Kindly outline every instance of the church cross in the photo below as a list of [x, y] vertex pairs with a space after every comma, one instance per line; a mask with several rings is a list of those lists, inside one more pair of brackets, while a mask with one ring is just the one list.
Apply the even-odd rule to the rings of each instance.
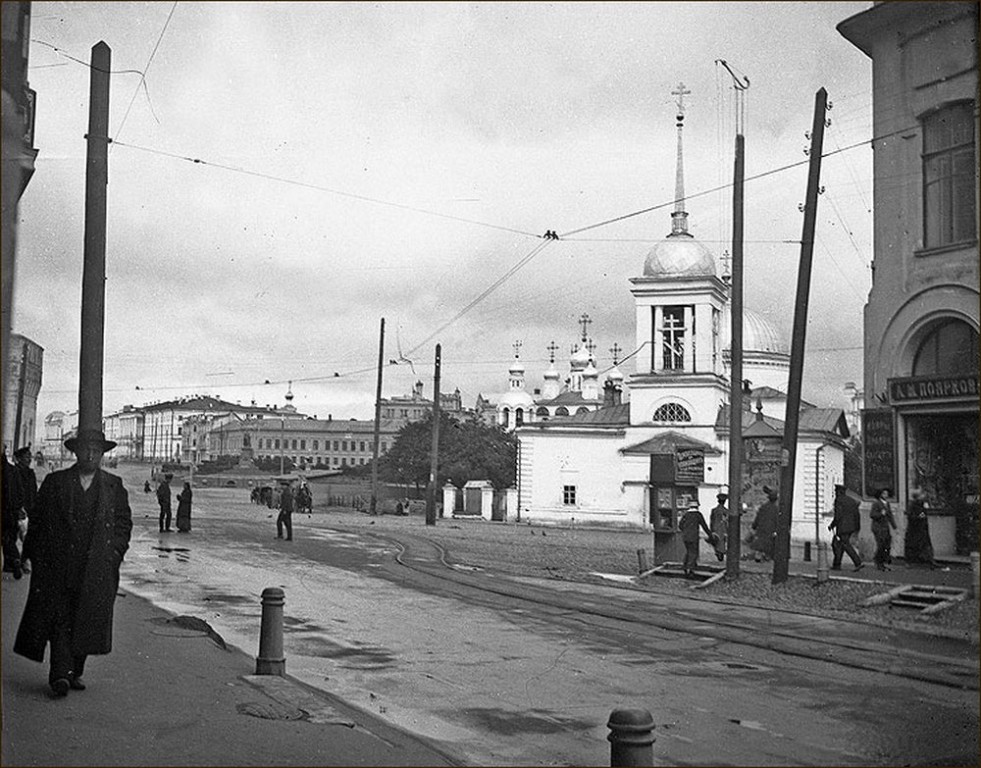
[[578, 322], [581, 327], [582, 333], [582, 341], [585, 342], [587, 338], [587, 326], [593, 323], [588, 314], [583, 313]]
[[613, 343], [615, 344], [609, 350], [613, 356], [613, 360], [614, 366], [618, 364], [619, 355], [622, 350], [617, 343]]
[[559, 348], [553, 340], [546, 348], [550, 354], [550, 363], [554, 363], [555, 359], [555, 353]]
[[688, 95], [692, 92], [687, 89], [683, 83], [679, 83], [676, 90], [672, 91], [671, 94], [678, 97], [676, 103], [678, 110], [679, 119], [684, 117], [684, 96]]
[[515, 354], [515, 358], [519, 358], [519, 349], [523, 346], [523, 342], [517, 339], [512, 345], [514, 349]]
[[585, 345], [590, 354], [590, 357], [592, 357], [594, 351], [597, 345], [596, 345], [591, 338]]

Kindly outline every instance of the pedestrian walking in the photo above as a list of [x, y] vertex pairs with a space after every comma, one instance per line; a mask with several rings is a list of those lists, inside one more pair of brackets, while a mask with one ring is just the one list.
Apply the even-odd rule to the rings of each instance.
[[897, 526], [889, 501], [892, 489], [882, 488], [872, 503], [870, 514], [872, 531], [877, 546], [874, 558], [877, 570], [891, 570], [892, 559], [891, 554], [892, 537], [891, 530], [895, 530]]
[[292, 515], [294, 507], [294, 500], [291, 486], [287, 484], [281, 491], [279, 501], [279, 512], [276, 523], [277, 527], [277, 538], [283, 538], [283, 529], [285, 528], [287, 542], [293, 539], [292, 523]]
[[928, 565], [933, 569], [937, 568], [929, 530], [926, 501], [922, 487], [915, 487], [911, 489], [910, 500], [906, 509], [907, 524], [904, 541], [904, 556], [907, 563], [915, 563]]
[[64, 443], [76, 456], [76, 463], [67, 469], [50, 473], [41, 484], [25, 546], [33, 566], [29, 593], [14, 645], [14, 652], [38, 662], [44, 662], [45, 647], [50, 644], [49, 686], [56, 697], [64, 697], [70, 689], [85, 690], [82, 678], [87, 656], [111, 652], [113, 607], [118, 587], [119, 567], [128, 548], [133, 524], [127, 494], [120, 478], [100, 469], [103, 453], [116, 446], [99, 431], [84, 429]]
[[151, 488], [149, 480], [146, 480], [144, 484], [144, 493], [148, 494], [151, 492]]
[[176, 519], [177, 532], [191, 532], [191, 520], [192, 490], [189, 482], [184, 482], [182, 491], [177, 495], [178, 505]]
[[[17, 537], [21, 547], [26, 536], [29, 520], [36, 502], [38, 486], [35, 472], [31, 467], [32, 455], [30, 447], [23, 447], [14, 452], [17, 481], [16, 486], [19, 497], [16, 504], [20, 505], [18, 509]], [[21, 569], [23, 573], [30, 573], [29, 559], [21, 549]]]
[[8, 461], [4, 447], [0, 460], [0, 489], [2, 489], [2, 498], [0, 502], [0, 538], [2, 541], [3, 571], [12, 573], [15, 579], [22, 579], [21, 551], [18, 545], [20, 500], [19, 477], [16, 467]]
[[751, 527], [754, 534], [753, 538], [754, 560], [758, 562], [772, 559], [774, 554], [778, 515], [779, 513], [777, 492], [765, 485], [762, 489], [767, 496], [767, 501], [760, 505]]
[[710, 537], [711, 532], [702, 514], [698, 508], [697, 502], [691, 502], [688, 508], [680, 520], [679, 524], [685, 549], [685, 554], [683, 566], [685, 578], [693, 578], [698, 563], [699, 547], [699, 531], [700, 527]]
[[160, 509], [159, 520], [159, 526], [160, 532], [170, 532], [172, 519], [171, 510], [171, 494], [170, 481], [174, 476], [170, 473], [166, 473], [163, 480], [157, 487], [156, 494]]
[[716, 498], [718, 503], [711, 511], [709, 524], [712, 534], [711, 539], [718, 562], [724, 560], [727, 550], [728, 528], [728, 515], [729, 511], [726, 505], [728, 498], [726, 493], [719, 493]]
[[833, 557], [832, 570], [841, 570], [842, 557], [846, 552], [853, 562], [855, 571], [861, 570], [864, 566], [861, 557], [854, 547], [852, 539], [859, 532], [861, 525], [859, 503], [847, 495], [845, 485], [835, 485], [834, 516], [828, 528], [834, 532], [832, 543]]

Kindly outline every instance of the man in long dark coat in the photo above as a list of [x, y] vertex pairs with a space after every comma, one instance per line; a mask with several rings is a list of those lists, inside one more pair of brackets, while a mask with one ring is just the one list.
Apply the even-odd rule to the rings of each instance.
[[832, 570], [840, 570], [843, 556], [846, 552], [853, 562], [855, 571], [862, 569], [864, 565], [859, 554], [852, 543], [853, 536], [858, 533], [861, 527], [860, 507], [859, 502], [848, 496], [844, 485], [835, 485], [834, 515], [832, 521], [827, 528], [835, 532], [832, 541], [833, 559]]
[[42, 663], [46, 644], [51, 643], [49, 685], [56, 696], [66, 696], [69, 689], [84, 690], [82, 676], [87, 655], [111, 652], [113, 608], [119, 581], [119, 567], [128, 548], [132, 527], [128, 496], [120, 478], [99, 469], [104, 452], [116, 446], [97, 430], [82, 430], [64, 443], [76, 456], [76, 463], [70, 468], [49, 474], [41, 484], [24, 548], [33, 565], [29, 594], [14, 646], [14, 652]]
[[171, 473], [164, 474], [164, 479], [158, 486], [156, 493], [158, 503], [160, 507], [159, 526], [160, 532], [170, 532], [172, 519], [171, 504], [171, 494], [170, 481], [173, 477]]
[[754, 533], [753, 546], [755, 552], [754, 559], [758, 562], [772, 559], [774, 555], [775, 544], [779, 511], [778, 492], [764, 485], [763, 490], [767, 497], [767, 501], [760, 506], [751, 527]]

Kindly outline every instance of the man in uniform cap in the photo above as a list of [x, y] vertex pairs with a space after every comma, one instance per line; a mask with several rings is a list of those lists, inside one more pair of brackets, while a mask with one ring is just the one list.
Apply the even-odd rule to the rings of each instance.
[[129, 545], [132, 525], [128, 496], [120, 478], [100, 469], [103, 454], [117, 444], [106, 440], [101, 431], [84, 429], [64, 443], [77, 457], [74, 466], [47, 475], [40, 488], [24, 547], [33, 567], [28, 597], [14, 645], [14, 652], [42, 663], [46, 645], [50, 644], [49, 686], [56, 697], [64, 697], [70, 689], [85, 690], [81, 679], [87, 655], [111, 652], [113, 606], [118, 586], [119, 568]]

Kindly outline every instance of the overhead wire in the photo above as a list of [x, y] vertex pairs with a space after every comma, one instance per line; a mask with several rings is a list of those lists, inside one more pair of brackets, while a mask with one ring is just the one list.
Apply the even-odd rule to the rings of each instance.
[[[145, 91], [151, 111], [153, 113], [152, 103], [150, 103], [149, 91], [146, 82], [146, 76], [149, 69], [170, 23], [178, 4], [177, 0], [175, 0], [161, 31], [141, 74], [140, 84], [134, 92], [118, 128], [114, 136], [115, 140], [119, 137], [127, 120], [136, 98], [140, 91], [141, 85]], [[156, 118], [155, 112], [153, 117]]]

